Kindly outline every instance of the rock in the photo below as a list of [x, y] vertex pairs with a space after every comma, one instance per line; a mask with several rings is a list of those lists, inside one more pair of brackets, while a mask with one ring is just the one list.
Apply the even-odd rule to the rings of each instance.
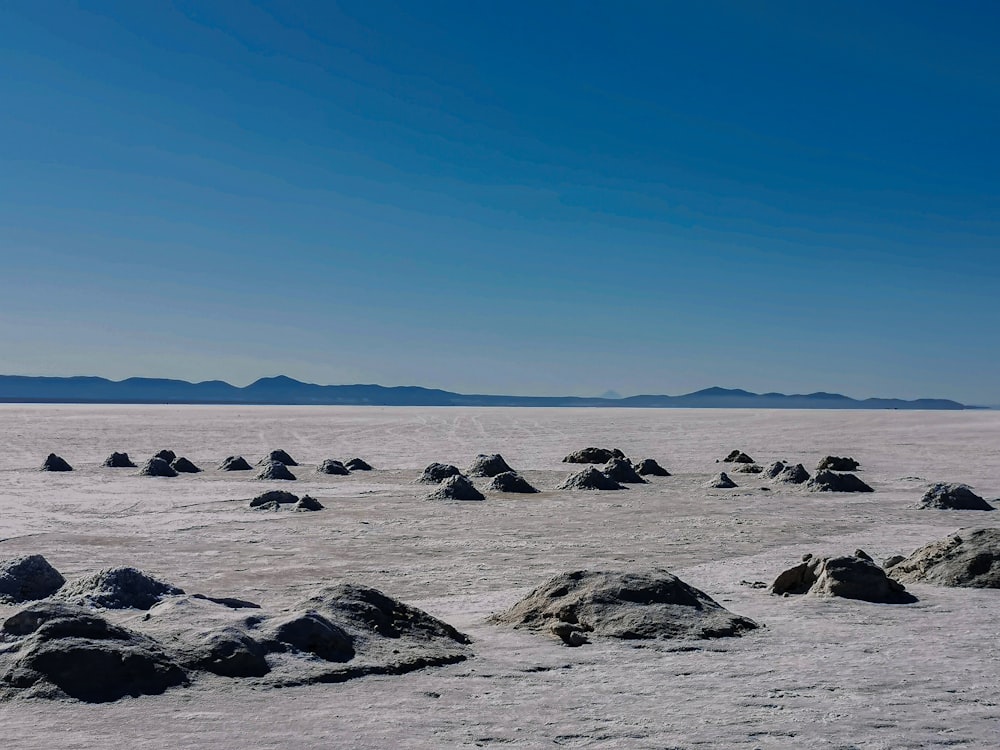
[[43, 602], [31, 606], [7, 619], [3, 624], [4, 638], [15, 641], [9, 653], [3, 655], [11, 664], [0, 679], [10, 694], [22, 692], [29, 697], [49, 697], [68, 696], [86, 702], [106, 702], [129, 696], [161, 694], [170, 687], [186, 684], [187, 678], [184, 670], [152, 639], [111, 623], [85, 608], [52, 602]]
[[461, 471], [456, 467], [452, 465], [434, 462], [428, 465], [420, 476], [417, 481], [421, 483], [439, 483], [450, 477], [461, 475]]
[[351, 471], [369, 471], [373, 470], [373, 467], [363, 460], [363, 459], [355, 457], [345, 462], [345, 466]]
[[612, 458], [607, 463], [602, 471], [608, 478], [616, 482], [624, 484], [633, 483], [647, 483], [637, 472], [629, 460], [620, 458]]
[[515, 472], [511, 471], [497, 474], [488, 485], [488, 489], [499, 492], [512, 493], [537, 493], [538, 490], [528, 483], [525, 479]]
[[469, 479], [459, 474], [449, 477], [441, 483], [440, 487], [429, 495], [427, 499], [436, 500], [481, 501], [486, 499], [476, 488]]
[[751, 464], [756, 462], [748, 455], [740, 450], [734, 450], [724, 458], [722, 462], [733, 463], [742, 463]]
[[704, 485], [706, 488], [725, 489], [734, 488], [738, 486], [725, 472], [721, 472]]
[[757, 464], [751, 464], [739, 463], [734, 465], [731, 470], [738, 473], [759, 474], [763, 472], [763, 467]]
[[200, 473], [202, 470], [185, 457], [178, 457], [171, 462], [171, 466], [177, 473]]
[[270, 671], [266, 658], [267, 650], [263, 645], [236, 627], [224, 627], [209, 632], [203, 636], [202, 642], [192, 649], [184, 663], [188, 668], [206, 671], [225, 677], [262, 677]]
[[651, 476], [668, 477], [672, 475], [652, 458], [646, 458], [639, 462], [636, 466], [637, 473], [642, 476]]
[[625, 454], [618, 449], [609, 449], [603, 448], [589, 447], [584, 449], [574, 452], [566, 456], [562, 461], [569, 463], [581, 463], [604, 464], [613, 458], [625, 458]]
[[271, 451], [267, 456], [261, 459], [258, 463], [258, 465], [265, 465], [271, 462], [279, 462], [287, 466], [298, 466], [298, 463], [286, 452], [280, 449]]
[[251, 465], [241, 456], [229, 456], [220, 464], [219, 469], [223, 471], [248, 471], [252, 470]]
[[161, 581], [133, 567], [117, 567], [102, 570], [92, 575], [81, 578], [67, 584], [58, 592], [57, 599], [81, 606], [98, 607], [108, 609], [124, 609], [129, 608], [147, 610], [156, 604], [165, 596], [180, 595], [184, 593], [181, 589]]
[[963, 530], [942, 540], [933, 542], [918, 549], [909, 556], [891, 567], [889, 574], [893, 579], [902, 582], [917, 582], [956, 587], [983, 588], [1000, 588], [1000, 528], [979, 528]]
[[45, 598], [57, 592], [66, 581], [63, 577], [43, 556], [35, 554], [0, 561], [0, 603], [9, 604], [16, 604]]
[[972, 510], [991, 511], [996, 509], [981, 497], [974, 493], [968, 485], [960, 484], [937, 483], [931, 486], [923, 496], [917, 507], [929, 509], [958, 510]]
[[607, 476], [597, 469], [591, 466], [569, 476], [559, 485], [558, 489], [599, 490], [605, 491], [626, 489], [625, 487]]
[[316, 611], [310, 610], [302, 613], [296, 613], [279, 620], [272, 626], [268, 646], [282, 650], [288, 647], [298, 651], [313, 654], [326, 661], [335, 662], [347, 662], [354, 658], [355, 652], [352, 637], [340, 627]]
[[764, 476], [768, 479], [775, 479], [786, 467], [785, 463], [778, 461], [769, 465], [763, 472]]
[[169, 464], [176, 458], [176, 454], [170, 450], [162, 450], [154, 454], [154, 458], [158, 458], [163, 460]]
[[61, 457], [51, 452], [44, 461], [41, 467], [41, 471], [60, 472], [68, 472], [73, 471], [73, 467]]
[[817, 472], [827, 470], [841, 472], [852, 472], [860, 469], [860, 465], [854, 458], [846, 457], [827, 456], [818, 463]]
[[103, 461], [103, 466], [115, 468], [135, 468], [136, 466], [127, 453], [122, 453], [114, 452]]
[[177, 473], [166, 460], [158, 457], [154, 457], [146, 461], [139, 473], [140, 476], [164, 477], [176, 477]]
[[852, 556], [830, 557], [819, 558], [807, 555], [802, 563], [782, 572], [775, 580], [771, 587], [771, 592], [778, 595], [791, 594], [808, 594], [816, 596], [839, 597], [879, 603], [911, 603], [917, 600], [900, 583], [887, 577], [885, 571], [877, 565], [863, 551], [858, 551]]
[[293, 507], [293, 511], [316, 511], [323, 510], [325, 506], [324, 506], [317, 500], [308, 495], [304, 495]]
[[299, 502], [299, 497], [292, 493], [280, 490], [271, 490], [258, 495], [250, 500], [249, 507], [254, 508], [265, 506], [272, 503], [276, 505], [289, 504], [295, 504]]
[[812, 491], [829, 492], [874, 492], [872, 488], [854, 474], [846, 473], [838, 473], [827, 470], [817, 471], [815, 476], [807, 482], [807, 488]]
[[740, 635], [758, 627], [753, 621], [729, 612], [705, 594], [662, 569], [638, 572], [592, 571], [583, 570], [560, 574], [535, 590], [508, 610], [490, 618], [493, 622], [531, 630], [553, 632], [566, 642], [574, 631], [600, 636], [627, 639], [711, 638]]
[[559, 622], [550, 626], [550, 632], [562, 640], [564, 644], [571, 647], [575, 647], [587, 644], [589, 641], [586, 636], [586, 631], [584, 627], [579, 625], [563, 622]]
[[888, 571], [889, 569], [906, 559], [903, 555], [891, 555], [882, 562], [883, 569]]
[[344, 464], [339, 461], [332, 459], [325, 459], [317, 468], [317, 472], [322, 474], [331, 475], [349, 475], [350, 471]]
[[468, 470], [467, 475], [477, 477], [494, 477], [499, 474], [513, 471], [500, 454], [478, 454]]
[[785, 466], [773, 479], [776, 483], [795, 484], [801, 484], [807, 482], [810, 478], [809, 474], [802, 464], [797, 464], [793, 466]]
[[296, 478], [287, 467], [284, 463], [277, 461], [270, 461], [262, 466], [254, 478], [261, 480], [296, 480]]

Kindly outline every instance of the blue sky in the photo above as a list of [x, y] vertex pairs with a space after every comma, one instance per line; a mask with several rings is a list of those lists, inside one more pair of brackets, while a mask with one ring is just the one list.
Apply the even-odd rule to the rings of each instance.
[[11, 1], [0, 6], [0, 299], [4, 373], [219, 378], [239, 384], [277, 373], [323, 383], [416, 384], [468, 392], [552, 394], [679, 393], [713, 385], [793, 392], [832, 390], [859, 396], [935, 396], [1000, 404], [1000, 44], [1000, 7], [991, 2], [612, 2], [81, 2]]

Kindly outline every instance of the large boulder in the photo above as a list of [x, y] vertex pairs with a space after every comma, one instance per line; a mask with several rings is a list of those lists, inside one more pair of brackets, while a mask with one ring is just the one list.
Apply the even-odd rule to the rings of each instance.
[[220, 464], [219, 469], [223, 471], [248, 471], [252, 470], [252, 466], [241, 456], [229, 456]]
[[321, 474], [345, 476], [350, 474], [350, 471], [344, 464], [337, 460], [331, 459], [325, 459], [317, 468], [317, 472]]
[[0, 603], [9, 604], [16, 604], [45, 598], [57, 592], [66, 581], [63, 577], [43, 556], [35, 554], [0, 561]]
[[889, 576], [900, 582], [918, 582], [957, 587], [984, 588], [1000, 588], [1000, 528], [980, 528], [963, 530], [945, 539], [933, 542], [918, 549], [909, 556], [889, 568]]
[[461, 471], [456, 466], [442, 463], [435, 462], [428, 465], [423, 471], [417, 481], [421, 483], [439, 483], [453, 476], [461, 475]]
[[805, 555], [801, 563], [782, 572], [775, 580], [770, 589], [773, 594], [809, 594], [815, 596], [847, 598], [879, 603], [911, 603], [917, 600], [900, 583], [888, 577], [883, 569], [874, 563], [868, 555], [859, 550], [852, 556], [816, 557]]
[[991, 511], [996, 509], [984, 499], [972, 491], [968, 485], [956, 483], [938, 483], [933, 485], [927, 490], [918, 504], [918, 508], [950, 510], [970, 510]]
[[177, 457], [170, 464], [175, 471], [179, 473], [200, 473], [202, 470], [187, 458], [183, 457]]
[[810, 477], [808, 472], [802, 464], [784, 466], [773, 478], [774, 482], [787, 484], [801, 484], [809, 481]]
[[602, 471], [607, 477], [616, 482], [624, 484], [633, 483], [647, 483], [637, 472], [635, 468], [628, 459], [616, 458], [609, 459]]
[[291, 481], [296, 479], [295, 475], [290, 471], [284, 463], [272, 460], [262, 466], [255, 476], [256, 479], [263, 480], [286, 480]]
[[817, 467], [817, 471], [827, 470], [841, 472], [852, 472], [858, 470], [860, 466], [859, 462], [850, 457], [825, 456], [819, 463]]
[[459, 474], [450, 477], [443, 481], [437, 489], [429, 495], [427, 499], [438, 500], [481, 501], [486, 499], [469, 479]]
[[687, 584], [665, 570], [654, 569], [639, 572], [599, 571], [579, 570], [558, 575], [533, 591], [507, 611], [493, 616], [492, 622], [554, 634], [570, 645], [581, 645], [589, 635], [625, 639], [713, 638], [739, 635], [759, 627], [751, 620], [729, 612], [703, 592]]
[[171, 467], [167, 461], [158, 457], [154, 457], [146, 461], [138, 474], [142, 476], [161, 477], [177, 477], [177, 471]]
[[529, 483], [525, 479], [515, 472], [511, 471], [498, 474], [493, 477], [487, 488], [493, 491], [508, 493], [521, 493], [525, 494], [536, 493], [539, 491]]
[[725, 472], [721, 472], [704, 485], [706, 488], [719, 489], [727, 489], [734, 488], [738, 486]]
[[604, 464], [613, 458], [626, 458], [625, 454], [620, 449], [612, 449], [592, 447], [588, 447], [574, 452], [562, 459], [563, 462], [572, 463], [581, 463]]
[[68, 472], [73, 471], [73, 467], [69, 463], [59, 456], [51, 452], [46, 458], [40, 468], [42, 471], [57, 472]]
[[299, 497], [292, 493], [280, 490], [271, 490], [260, 494], [250, 500], [249, 507], [254, 508], [264, 508], [273, 507], [284, 504], [289, 504], [293, 505], [299, 502]]
[[828, 470], [817, 471], [813, 478], [809, 480], [806, 486], [810, 491], [855, 493], [862, 492], [869, 493], [875, 490], [855, 475], [850, 473], [839, 473]]
[[650, 476], [667, 477], [671, 476], [670, 472], [661, 466], [658, 462], [651, 458], [647, 458], [640, 461], [636, 465], [636, 472], [641, 476]]
[[732, 463], [742, 463], [751, 464], [756, 462], [749, 455], [740, 450], [732, 450], [723, 460], [723, 462]]
[[177, 457], [174, 451], [168, 449], [164, 449], [154, 454], [153, 458], [158, 458], [163, 460], [169, 464]]
[[125, 609], [129, 608], [147, 610], [159, 602], [163, 597], [184, 594], [183, 590], [153, 577], [146, 573], [133, 567], [116, 567], [103, 570], [68, 583], [58, 592], [57, 598], [72, 604], [109, 609]]
[[558, 487], [558, 489], [575, 490], [599, 490], [603, 491], [622, 490], [626, 488], [597, 469], [591, 466], [568, 476]]
[[499, 474], [513, 471], [500, 454], [478, 454], [470, 466], [467, 472], [468, 476], [481, 477], [494, 477]]
[[114, 468], [135, 468], [136, 464], [131, 460], [127, 453], [114, 452], [108, 456], [103, 463], [103, 466]]
[[365, 461], [363, 459], [355, 457], [345, 462], [345, 466], [351, 471], [372, 471], [373, 467]]
[[298, 466], [298, 464], [286, 451], [279, 449], [272, 451], [258, 462], [258, 465], [265, 465], [271, 462], [279, 462], [287, 466]]

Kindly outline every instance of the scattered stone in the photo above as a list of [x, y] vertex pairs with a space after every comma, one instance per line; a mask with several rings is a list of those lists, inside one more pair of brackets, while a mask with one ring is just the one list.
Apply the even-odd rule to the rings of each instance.
[[739, 450], [734, 450], [724, 458], [722, 462], [733, 463], [742, 463], [751, 464], [755, 462], [749, 455]]
[[626, 489], [626, 488], [597, 469], [591, 466], [569, 476], [559, 485], [558, 489], [599, 490], [605, 491]]
[[421, 483], [439, 483], [453, 476], [461, 475], [461, 471], [453, 465], [445, 464], [436, 462], [428, 465], [420, 476], [417, 481]]
[[178, 457], [171, 462], [171, 466], [177, 473], [200, 473], [202, 470], [185, 457]]
[[180, 595], [184, 593], [181, 589], [157, 579], [133, 567], [116, 567], [102, 570], [92, 575], [78, 579], [63, 586], [57, 595], [58, 599], [77, 605], [113, 609], [124, 609], [129, 608], [147, 610], [156, 604], [165, 596]]
[[751, 464], [739, 463], [734, 465], [731, 470], [738, 473], [759, 474], [763, 472], [763, 467], [757, 464]]
[[817, 471], [813, 478], [808, 481], [807, 488], [812, 491], [829, 492], [874, 492], [872, 488], [854, 474], [848, 473], [838, 473], [827, 470]]
[[1000, 588], [1000, 528], [979, 528], [963, 530], [944, 539], [933, 542], [918, 549], [909, 556], [891, 567], [889, 574], [896, 581], [929, 583], [944, 586], [978, 588]]
[[625, 454], [618, 449], [609, 449], [603, 448], [589, 447], [584, 449], [574, 452], [566, 456], [562, 461], [569, 463], [581, 463], [604, 464], [613, 458], [626, 458]]
[[292, 493], [280, 490], [271, 490], [258, 495], [250, 500], [249, 507], [254, 508], [262, 508], [271, 504], [277, 505], [288, 504], [295, 504], [299, 502], [299, 497]]
[[709, 638], [736, 636], [759, 627], [753, 621], [729, 612], [703, 592], [685, 583], [665, 570], [655, 569], [641, 572], [591, 571], [583, 570], [560, 574], [532, 592], [510, 609], [490, 618], [492, 622], [539, 631], [553, 632], [563, 640], [574, 639], [573, 631], [599, 636], [629, 639]]
[[0, 561], [0, 603], [9, 604], [18, 604], [27, 601], [42, 599], [52, 595], [64, 585], [66, 579], [41, 555], [34, 554]]
[[636, 471], [630, 460], [616, 457], [609, 460], [602, 471], [608, 478], [616, 482], [624, 484], [633, 483], [647, 483]]
[[738, 486], [725, 472], [721, 472], [708, 482], [704, 487], [718, 489], [725, 489], [734, 488]]
[[808, 472], [801, 463], [793, 466], [786, 466], [773, 478], [775, 482], [789, 484], [801, 484], [810, 480], [810, 476]]
[[322, 474], [331, 475], [338, 475], [342, 476], [350, 474], [350, 471], [344, 464], [337, 460], [331, 459], [325, 459], [317, 468], [317, 472]]
[[139, 473], [140, 476], [162, 477], [176, 477], [177, 473], [166, 460], [158, 457], [154, 457], [146, 461]]
[[73, 471], [73, 467], [61, 457], [51, 452], [44, 461], [41, 467], [41, 471], [60, 472], [68, 472]]
[[298, 463], [286, 452], [280, 449], [271, 451], [267, 456], [261, 459], [258, 463], [258, 465], [265, 465], [271, 462], [279, 462], [287, 466], [298, 466]]
[[103, 466], [114, 468], [135, 468], [136, 464], [131, 460], [127, 453], [122, 453], [114, 452], [103, 461]]
[[786, 467], [785, 462], [777, 461], [768, 466], [763, 472], [766, 479], [775, 479]]
[[781, 573], [771, 586], [771, 592], [778, 595], [793, 594], [808, 594], [816, 596], [839, 597], [879, 603], [911, 603], [917, 600], [900, 583], [886, 576], [885, 571], [873, 562], [869, 556], [859, 549], [853, 556], [827, 557], [815, 557], [806, 554], [801, 563]]
[[478, 454], [468, 470], [467, 475], [477, 477], [494, 477], [499, 474], [513, 471], [500, 454]]
[[991, 511], [996, 509], [981, 497], [974, 493], [968, 485], [955, 483], [956, 484], [938, 483], [933, 485], [926, 491], [918, 505], [919, 508], [951, 510], [970, 510]]
[[539, 491], [513, 470], [495, 475], [489, 484], [488, 489], [499, 492], [514, 493], [536, 493]]
[[308, 495], [304, 495], [293, 507], [293, 511], [316, 511], [323, 510], [325, 506], [324, 506], [317, 500]]
[[651, 458], [646, 458], [639, 462], [636, 466], [637, 473], [642, 476], [652, 476], [667, 477], [671, 476], [670, 472], [661, 466], [658, 462]]
[[356, 457], [345, 462], [345, 466], [351, 471], [372, 471], [374, 468], [362, 459]]
[[825, 456], [819, 463], [817, 467], [817, 472], [825, 470], [844, 472], [852, 472], [860, 469], [860, 464], [854, 459], [850, 457]]
[[284, 463], [277, 461], [270, 461], [263, 465], [254, 478], [261, 480], [296, 480], [295, 476], [287, 467]]
[[483, 501], [484, 497], [468, 478], [459, 474], [450, 477], [443, 481], [438, 489], [431, 493], [427, 499], [436, 500]]
[[173, 451], [169, 450], [162, 450], [153, 455], [155, 458], [163, 459], [166, 463], [170, 464], [177, 456]]
[[252, 470], [252, 466], [241, 456], [229, 456], [220, 464], [219, 469], [223, 471], [248, 471]]

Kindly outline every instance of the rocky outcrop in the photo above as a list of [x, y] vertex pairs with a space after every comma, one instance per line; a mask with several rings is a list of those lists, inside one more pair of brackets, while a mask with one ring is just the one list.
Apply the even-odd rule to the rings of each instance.
[[179, 473], [200, 473], [202, 470], [191, 461], [184, 457], [177, 457], [170, 464], [175, 471]]
[[787, 484], [803, 484], [810, 480], [810, 476], [808, 472], [801, 463], [793, 466], [786, 466], [773, 478], [773, 482]]
[[721, 472], [704, 485], [706, 488], [719, 489], [727, 489], [734, 488], [738, 486], [725, 472]]
[[114, 468], [136, 468], [136, 464], [131, 460], [127, 453], [122, 453], [114, 452], [108, 456], [103, 463], [103, 466]]
[[749, 455], [739, 450], [732, 450], [723, 460], [723, 462], [732, 463], [742, 463], [751, 464], [755, 462]]
[[68, 472], [73, 471], [73, 467], [61, 457], [51, 452], [44, 461], [41, 467], [41, 471], [58, 472]]
[[325, 459], [317, 468], [317, 472], [321, 474], [346, 476], [350, 474], [350, 471], [344, 464], [337, 460], [331, 459]]
[[855, 475], [848, 473], [839, 473], [827, 470], [819, 471], [806, 485], [809, 490], [821, 492], [868, 493], [875, 491], [871, 487]]
[[16, 604], [45, 598], [57, 592], [65, 584], [65, 579], [43, 556], [35, 554], [0, 561], [0, 604]]
[[445, 479], [436, 490], [429, 495], [427, 499], [436, 500], [481, 501], [486, 499], [468, 478], [460, 474]]
[[220, 464], [219, 469], [222, 471], [248, 471], [252, 470], [252, 466], [241, 456], [229, 456]]
[[287, 466], [298, 466], [298, 464], [286, 451], [279, 449], [272, 451], [258, 462], [258, 465], [265, 465], [270, 462], [279, 462]]
[[500, 473], [494, 476], [488, 486], [488, 489], [497, 492], [531, 494], [539, 491], [514, 471]]
[[968, 485], [955, 483], [938, 483], [933, 485], [927, 490], [918, 504], [918, 508], [948, 510], [968, 510], [991, 511], [996, 509], [984, 499], [975, 493]]
[[859, 550], [852, 556], [829, 557], [817, 557], [807, 554], [799, 564], [779, 574], [770, 589], [773, 594], [807, 594], [815, 596], [838, 597], [881, 603], [910, 603], [917, 600], [900, 583], [887, 577], [885, 571], [873, 562], [869, 556]]
[[461, 475], [461, 471], [456, 466], [452, 465], [435, 462], [428, 465], [423, 471], [417, 481], [421, 483], [439, 483], [453, 476]]
[[469, 468], [467, 472], [468, 476], [479, 477], [487, 477], [492, 478], [499, 474], [513, 471], [500, 454], [478, 454]]
[[307, 512], [323, 510], [325, 506], [324, 506], [317, 500], [308, 495], [304, 495], [292, 508], [293, 511], [302, 512]]
[[374, 468], [362, 459], [356, 457], [348, 460], [344, 465], [351, 471], [372, 471]]
[[254, 477], [259, 480], [285, 480], [289, 481], [296, 480], [296, 478], [284, 463], [277, 461], [270, 461], [263, 465]]
[[158, 457], [154, 457], [146, 461], [139, 473], [140, 476], [158, 477], [176, 477], [177, 473], [166, 460]]
[[768, 479], [774, 479], [786, 468], [786, 464], [781, 461], [776, 461], [765, 468], [763, 472], [764, 477]]
[[299, 502], [299, 497], [292, 493], [280, 490], [272, 490], [260, 494], [250, 500], [249, 504], [249, 508], [275, 509], [281, 505], [293, 505]]
[[628, 459], [618, 458], [611, 458], [604, 467], [602, 471], [608, 478], [616, 482], [624, 484], [634, 483], [641, 484], [647, 482], [637, 472], [631, 463]]
[[640, 461], [636, 466], [636, 472], [641, 476], [650, 476], [667, 477], [671, 476], [670, 472], [661, 466], [658, 462], [651, 458], [647, 458]]
[[612, 449], [592, 447], [588, 447], [574, 452], [566, 456], [562, 461], [568, 463], [581, 463], [604, 464], [613, 458], [626, 458], [625, 454], [620, 449]]
[[942, 540], [933, 542], [918, 549], [908, 557], [889, 567], [889, 576], [895, 580], [906, 583], [913, 582], [929, 583], [944, 586], [979, 588], [1000, 588], [1000, 528], [980, 528], [963, 530]]
[[817, 472], [827, 470], [841, 472], [852, 472], [860, 469], [860, 464], [855, 459], [848, 457], [826, 456], [819, 463], [817, 467]]
[[154, 454], [153, 458], [158, 458], [164, 461], [169, 464], [176, 458], [176, 454], [171, 450], [164, 449]]
[[603, 491], [622, 490], [627, 489], [597, 469], [591, 466], [569, 476], [559, 485], [558, 489], [571, 490], [596, 490]]

